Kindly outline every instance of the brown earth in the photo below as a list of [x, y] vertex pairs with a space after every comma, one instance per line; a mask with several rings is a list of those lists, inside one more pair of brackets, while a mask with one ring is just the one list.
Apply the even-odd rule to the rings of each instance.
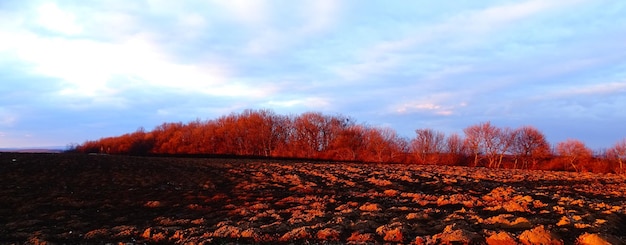
[[626, 180], [624, 176], [581, 173], [531, 171], [437, 166], [312, 163], [264, 160], [160, 158], [96, 155], [0, 153], [0, 243], [63, 244], [148, 243], [365, 243], [466, 244], [620, 244], [626, 243]]

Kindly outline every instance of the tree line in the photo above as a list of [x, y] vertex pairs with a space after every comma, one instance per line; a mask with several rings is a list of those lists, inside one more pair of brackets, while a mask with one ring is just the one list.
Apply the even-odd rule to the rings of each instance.
[[391, 163], [457, 165], [479, 167], [582, 171], [609, 173], [624, 173], [623, 164], [626, 159], [626, 138], [605, 151], [595, 153], [580, 140], [569, 139], [551, 146], [542, 132], [531, 126], [523, 126], [515, 129], [497, 127], [487, 121], [466, 127], [463, 131], [464, 135], [454, 133], [449, 135], [430, 128], [417, 129], [413, 138], [400, 137], [393, 129], [386, 127], [375, 127], [357, 123], [354, 119], [341, 115], [327, 115], [317, 112], [308, 112], [297, 115], [279, 115], [269, 109], [256, 110], [246, 110], [240, 113], [234, 113], [210, 120], [197, 120], [186, 123], [164, 123], [149, 131], [141, 128], [134, 132], [114, 137], [108, 137], [86, 142], [71, 147], [70, 151], [85, 153], [123, 154], [136, 155], [163, 154], [200, 154], [300, 158], [340, 161]]

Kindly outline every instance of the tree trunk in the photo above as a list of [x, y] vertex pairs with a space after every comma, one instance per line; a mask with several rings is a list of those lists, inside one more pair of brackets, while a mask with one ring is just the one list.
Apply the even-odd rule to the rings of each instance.
[[571, 166], [574, 168], [575, 172], [579, 172], [574, 162], [575, 162], [576, 158], [573, 158], [570, 162]]
[[477, 167], [478, 159], [478, 155], [476, 152], [474, 159], [474, 167]]

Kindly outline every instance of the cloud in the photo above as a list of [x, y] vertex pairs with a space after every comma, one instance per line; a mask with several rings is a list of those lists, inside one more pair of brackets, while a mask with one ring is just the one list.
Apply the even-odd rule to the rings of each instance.
[[[438, 21], [425, 24], [419, 24], [407, 31], [396, 34], [391, 38], [378, 40], [372, 45], [365, 47], [353, 57], [357, 62], [337, 67], [335, 71], [345, 79], [357, 80], [392, 72], [406, 72], [406, 69], [415, 69], [405, 64], [431, 59], [433, 56], [448, 62], [458, 62], [446, 56], [456, 56], [460, 53], [477, 48], [484, 48], [493, 39], [500, 35], [499, 31], [517, 28], [516, 24], [540, 14], [548, 14], [550, 11], [564, 9], [581, 2], [577, 0], [563, 1], [556, 3], [535, 0], [499, 5], [490, 5], [485, 8], [461, 12]], [[465, 56], [475, 60], [481, 57], [472, 56]], [[415, 71], [420, 75], [430, 75]], [[468, 64], [457, 64], [462, 67]]]
[[[273, 21], [264, 21], [265, 25], [259, 27], [253, 32], [254, 34], [247, 43], [244, 48], [245, 54], [258, 56], [270, 54], [278, 52], [283, 52], [301, 44], [332, 27], [333, 24], [338, 15], [339, 3], [335, 1], [321, 0], [323, 1], [307, 1], [296, 4], [287, 4], [284, 6], [274, 6], [273, 12], [269, 18]], [[285, 19], [281, 18], [283, 15], [287, 15], [290, 21], [285, 22]]]
[[626, 91], [626, 82], [611, 82], [613, 83], [592, 84], [580, 87], [569, 88], [562, 92], [558, 92], [556, 95], [559, 97], [563, 96], [567, 97], [571, 96], [588, 95], [593, 95], [600, 96], [616, 94], [623, 95]]
[[379, 125], [394, 125], [412, 133], [415, 122], [451, 130], [484, 120], [533, 123], [545, 117], [558, 118], [578, 114], [578, 121], [594, 117], [623, 118], [616, 114], [624, 107], [625, 77], [624, 48], [624, 17], [621, 4], [606, 1], [570, 0], [548, 2], [537, 0], [507, 1], [423, 2], [401, 3], [318, 0], [290, 2], [272, 0], [232, 1], [177, 1], [157, 0], [135, 1], [112, 0], [107, 2], [13, 1], [0, 3], [0, 64], [1, 96], [0, 124], [10, 122], [8, 115], [14, 116], [13, 127], [31, 130], [42, 120], [57, 125], [61, 131], [68, 131], [66, 120], [72, 120], [87, 127], [94, 138], [170, 121], [186, 121], [201, 117], [215, 117], [248, 108], [272, 108], [279, 112], [298, 113], [308, 110], [343, 113]]
[[465, 107], [469, 104], [461, 98], [467, 97], [460, 91], [449, 91], [451, 92], [432, 93], [428, 95], [424, 95], [422, 98], [402, 103], [393, 107], [394, 112], [398, 114], [430, 114], [440, 116], [451, 116], [459, 113], [460, 109]]
[[61, 34], [72, 35], [80, 34], [82, 31], [82, 27], [76, 22], [76, 18], [73, 13], [60, 9], [55, 3], [51, 2], [47, 2], [40, 5], [37, 9], [37, 23], [41, 26], [51, 31], [61, 33]]
[[[621, 111], [626, 105], [626, 97], [622, 96], [626, 93], [626, 82], [611, 82], [607, 83], [594, 83], [590, 84], [572, 83], [540, 83], [534, 86], [514, 88], [520, 92], [514, 96], [506, 96], [486, 98], [481, 101], [472, 101], [484, 106], [476, 107], [474, 115], [480, 114], [488, 117], [487, 120], [504, 121], [508, 123], [527, 124], [554, 124], [548, 121], [562, 122], [567, 119], [568, 123], [586, 125], [602, 122], [607, 123], [615, 120], [619, 121], [626, 119]], [[561, 128], [549, 126], [547, 129], [558, 132]], [[499, 101], [494, 104], [494, 100]]]
[[567, 1], [552, 2], [537, 0], [531, 0], [527, 1], [517, 2], [514, 3], [490, 7], [477, 11], [466, 16], [462, 16], [449, 23], [452, 26], [456, 26], [463, 23], [462, 27], [468, 27], [470, 32], [476, 32], [493, 31], [493, 30], [530, 17], [556, 8], [562, 8], [566, 6], [580, 2], [579, 0]]
[[584, 98], [604, 96], [618, 95], [619, 96], [623, 95], [626, 91], [626, 82], [611, 82], [607, 83], [590, 84], [566, 85], [562, 85], [550, 88], [547, 92], [538, 95], [533, 97], [533, 100], [557, 100], [571, 98]]
[[[159, 95], [171, 97], [175, 94], [209, 98], [223, 98], [230, 97], [252, 100], [268, 97], [279, 89], [271, 82], [259, 82], [260, 77], [245, 77], [235, 73], [245, 69], [246, 58], [235, 54], [234, 58], [228, 59], [221, 53], [202, 55], [202, 59], [189, 60], [170, 49], [169, 43], [178, 42], [189, 42], [188, 38], [198, 38], [192, 35], [179, 38], [177, 35], [165, 37], [158, 29], [152, 29], [156, 25], [145, 22], [151, 17], [144, 12], [138, 16], [129, 14], [139, 10], [142, 6], [131, 4], [92, 7], [87, 5], [72, 10], [81, 9], [87, 12], [73, 13], [71, 8], [61, 7], [51, 3], [35, 10], [35, 15], [42, 15], [41, 20], [50, 19], [49, 32], [41, 32], [27, 21], [20, 20], [17, 14], [0, 25], [0, 35], [5, 45], [0, 46], [0, 52], [6, 61], [11, 63], [22, 62], [23, 74], [48, 79], [47, 83], [58, 90], [47, 94], [49, 102], [75, 110], [106, 106], [115, 108], [126, 109], [144, 99], [137, 97], [138, 91], [154, 91], [147, 96]], [[177, 24], [184, 29], [181, 33], [215, 31], [210, 29], [212, 20], [196, 13], [184, 14], [175, 10], [188, 9], [190, 6], [174, 5], [160, 1], [150, 1], [148, 9], [154, 13], [162, 14], [175, 19]], [[52, 30], [69, 34], [79, 34], [77, 28], [69, 28], [78, 21], [86, 27], [78, 36], [51, 35]], [[234, 8], [247, 8], [244, 2], [237, 4]], [[246, 9], [233, 10], [243, 14]], [[108, 33], [109, 29], [122, 30]], [[232, 47], [236, 47], [238, 43], [229, 43]], [[200, 51], [202, 47], [189, 47]], [[13, 20], [14, 25], [6, 25]], [[103, 11], [92, 12], [99, 9]]]
[[[8, 41], [14, 46], [12, 50], [16, 57], [30, 64], [32, 73], [42, 76], [59, 78], [63, 85], [63, 89], [58, 94], [62, 96], [94, 97], [105, 96], [112, 96], [125, 89], [132, 88], [160, 87], [177, 90], [182, 92], [201, 93], [213, 96], [263, 96], [263, 91], [255, 90], [246, 85], [233, 83], [229, 76], [229, 69], [220, 64], [210, 62], [191, 64], [181, 64], [176, 62], [148, 37], [140, 35], [130, 37], [122, 43], [108, 43], [83, 39], [47, 38], [27, 33], [12, 36]], [[126, 84], [119, 87], [111, 87], [111, 80], [116, 78], [126, 80]]]
[[329, 28], [333, 27], [340, 15], [340, 11], [342, 7], [340, 2], [332, 0], [314, 0], [306, 2], [308, 4], [303, 5], [300, 12], [306, 16], [305, 23], [300, 30], [301, 35], [313, 35], [319, 32], [325, 31]]
[[230, 1], [212, 1], [212, 3], [224, 9], [228, 12], [230, 17], [235, 21], [249, 28], [255, 28], [262, 27], [268, 23], [269, 19], [269, 9], [268, 2], [264, 0], [232, 0]]
[[431, 103], [420, 103], [416, 104], [406, 104], [397, 109], [397, 112], [401, 113], [405, 113], [409, 111], [430, 111], [438, 115], [451, 115], [453, 111], [446, 109], [445, 109], [440, 105], [435, 104]]
[[326, 109], [331, 106], [331, 101], [329, 98], [317, 97], [305, 97], [307, 98], [298, 99], [276, 100], [272, 100], [265, 103], [265, 106], [268, 106], [270, 108], [274, 108], [278, 107], [283, 108], [292, 108], [297, 107], [306, 108], [310, 110], [315, 110]]

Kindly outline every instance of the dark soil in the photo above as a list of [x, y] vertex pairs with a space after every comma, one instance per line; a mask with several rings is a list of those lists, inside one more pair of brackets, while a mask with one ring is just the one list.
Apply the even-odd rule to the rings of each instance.
[[626, 242], [626, 180], [625, 176], [579, 173], [487, 169], [476, 168], [383, 164], [312, 163], [264, 160], [227, 159], [159, 158], [99, 155], [0, 153], [0, 243], [104, 244], [113, 243], [300, 243], [394, 242], [407, 243], [422, 240], [426, 243], [443, 243], [450, 230], [469, 235], [459, 243], [486, 243], [486, 238], [498, 232], [506, 232], [518, 243], [523, 232], [542, 226], [556, 239], [571, 245], [584, 233], [597, 234], [619, 244]]

